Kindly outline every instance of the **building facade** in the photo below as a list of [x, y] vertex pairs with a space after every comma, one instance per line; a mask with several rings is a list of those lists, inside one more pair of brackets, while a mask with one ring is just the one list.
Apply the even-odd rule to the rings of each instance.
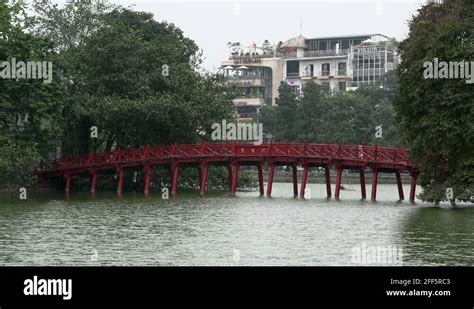
[[242, 96], [234, 100], [237, 116], [245, 119], [254, 118], [262, 105], [275, 105], [275, 100], [278, 96], [278, 88], [281, 81], [285, 81], [294, 90], [295, 94], [300, 95], [306, 82], [313, 81], [327, 87], [333, 93], [341, 91], [353, 90], [365, 84], [375, 84], [385, 73], [396, 68], [399, 62], [395, 41], [381, 34], [368, 34], [366, 35], [334, 36], [330, 37], [306, 38], [301, 35], [288, 40], [282, 44], [280, 49], [263, 52], [254, 45], [233, 54], [229, 59], [222, 62], [222, 68], [229, 81], [236, 83], [242, 90]]

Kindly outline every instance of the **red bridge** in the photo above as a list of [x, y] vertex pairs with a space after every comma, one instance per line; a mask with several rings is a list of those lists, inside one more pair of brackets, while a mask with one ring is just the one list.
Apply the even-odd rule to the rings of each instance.
[[337, 177], [335, 189], [335, 198], [339, 199], [344, 168], [359, 170], [360, 174], [361, 192], [362, 198], [366, 198], [365, 172], [369, 167], [372, 174], [372, 182], [371, 199], [376, 201], [378, 175], [380, 171], [395, 172], [400, 200], [404, 199], [400, 173], [407, 172], [411, 175], [410, 201], [414, 202], [416, 182], [420, 170], [411, 164], [406, 149], [356, 145], [304, 144], [293, 143], [289, 144], [272, 143], [259, 145], [231, 143], [224, 144], [173, 145], [135, 149], [122, 149], [106, 153], [92, 153], [88, 155], [75, 157], [66, 157], [61, 161], [54, 161], [49, 168], [41, 168], [36, 172], [42, 181], [52, 177], [63, 176], [65, 180], [65, 191], [69, 192], [73, 175], [77, 174], [90, 173], [91, 177], [91, 193], [96, 191], [97, 173], [106, 170], [115, 170], [118, 177], [117, 194], [122, 194], [124, 178], [124, 169], [134, 167], [143, 167], [145, 194], [149, 194], [151, 181], [152, 167], [158, 165], [166, 165], [170, 167], [171, 175], [171, 188], [173, 196], [177, 193], [180, 170], [183, 166], [193, 166], [198, 167], [200, 180], [200, 191], [202, 195], [206, 193], [206, 184], [210, 165], [224, 165], [228, 167], [230, 184], [230, 195], [236, 195], [239, 169], [242, 166], [256, 166], [258, 171], [259, 186], [260, 194], [264, 195], [263, 167], [266, 163], [269, 168], [269, 174], [266, 196], [271, 197], [275, 166], [292, 166], [294, 195], [298, 196], [297, 166], [304, 168], [299, 197], [304, 198], [308, 175], [309, 167], [323, 167], [325, 171], [327, 197], [331, 198], [330, 168], [334, 167], [337, 172]]

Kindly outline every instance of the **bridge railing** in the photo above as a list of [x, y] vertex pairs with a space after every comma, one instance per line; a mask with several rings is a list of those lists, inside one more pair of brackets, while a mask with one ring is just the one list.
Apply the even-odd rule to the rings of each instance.
[[50, 170], [62, 170], [78, 168], [90, 168], [107, 165], [143, 163], [155, 160], [167, 160], [175, 158], [194, 158], [203, 159], [217, 157], [244, 157], [249, 156], [267, 158], [277, 157], [284, 158], [295, 158], [308, 159], [312, 158], [340, 160], [347, 159], [368, 162], [400, 163], [409, 164], [407, 149], [372, 146], [354, 145], [313, 144], [301, 143], [273, 143], [260, 145], [231, 143], [223, 144], [191, 144], [150, 147], [145, 147], [137, 149], [118, 149], [112, 152], [102, 153], [94, 153], [72, 157], [66, 157], [62, 160], [53, 162], [49, 167]]

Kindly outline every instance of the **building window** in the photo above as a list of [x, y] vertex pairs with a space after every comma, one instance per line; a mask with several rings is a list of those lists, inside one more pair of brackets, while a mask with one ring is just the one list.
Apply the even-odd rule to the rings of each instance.
[[287, 76], [290, 77], [297, 77], [300, 75], [299, 72], [299, 61], [288, 61], [287, 64]]
[[322, 51], [329, 49], [327, 47], [327, 42], [325, 41], [320, 41], [319, 44], [319, 50], [323, 50]]
[[344, 62], [340, 62], [342, 63], [338, 63], [338, 75], [341, 76], [345, 76], [346, 74], [346, 63]]
[[300, 95], [300, 91], [299, 86], [289, 86], [291, 87], [291, 91], [295, 96], [299, 96]]
[[338, 85], [338, 90], [342, 92], [345, 91], [346, 91], [346, 82], [339, 82]]
[[321, 76], [329, 76], [330, 74], [330, 63], [323, 63], [321, 67]]

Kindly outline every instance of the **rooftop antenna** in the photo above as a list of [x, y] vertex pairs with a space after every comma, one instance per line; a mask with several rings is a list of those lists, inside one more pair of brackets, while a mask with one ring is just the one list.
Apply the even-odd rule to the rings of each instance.
[[302, 36], [302, 30], [303, 24], [302, 20], [300, 20], [300, 36]]

